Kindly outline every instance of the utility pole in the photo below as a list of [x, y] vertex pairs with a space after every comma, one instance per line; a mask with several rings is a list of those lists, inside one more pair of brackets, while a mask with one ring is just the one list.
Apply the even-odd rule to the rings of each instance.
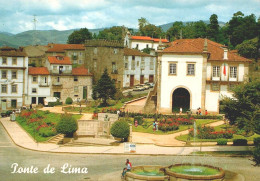
[[33, 20], [33, 31], [34, 29], [33, 36], [33, 44], [36, 45], [36, 24], [37, 22], [36, 15], [34, 15]]

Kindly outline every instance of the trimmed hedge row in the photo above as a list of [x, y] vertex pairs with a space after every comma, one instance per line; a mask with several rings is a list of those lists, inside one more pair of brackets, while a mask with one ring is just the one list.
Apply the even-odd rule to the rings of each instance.
[[130, 117], [142, 116], [144, 118], [153, 118], [157, 119], [166, 118], [175, 118], [173, 117], [178, 118], [178, 117], [182, 118], [186, 118], [187, 119], [191, 117], [195, 119], [215, 119], [222, 120], [222, 116], [216, 115], [183, 115], [179, 116], [175, 115], [170, 115], [154, 114], [150, 114], [138, 113], [126, 112], [122, 112], [121, 111], [120, 116], [124, 117], [128, 115]]
[[236, 146], [246, 146], [247, 144], [247, 140], [245, 139], [234, 139], [233, 141], [233, 145]]

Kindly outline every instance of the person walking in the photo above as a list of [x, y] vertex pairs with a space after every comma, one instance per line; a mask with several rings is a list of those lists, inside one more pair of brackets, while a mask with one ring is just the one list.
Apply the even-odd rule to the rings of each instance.
[[156, 129], [156, 124], [154, 120], [153, 125], [153, 131], [157, 130]]

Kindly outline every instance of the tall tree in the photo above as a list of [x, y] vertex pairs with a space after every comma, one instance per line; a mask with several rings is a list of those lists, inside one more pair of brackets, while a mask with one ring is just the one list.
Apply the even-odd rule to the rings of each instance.
[[140, 17], [142, 18], [138, 19], [139, 31], [142, 36], [144, 34], [143, 30], [144, 26], [145, 26], [150, 24], [146, 18]]
[[214, 41], [215, 41], [219, 40], [217, 38], [219, 34], [219, 30], [218, 17], [216, 14], [212, 14], [210, 18], [210, 24], [208, 25], [207, 34], [208, 38]]
[[113, 82], [108, 74], [107, 69], [105, 69], [104, 72], [99, 80], [98, 79], [97, 85], [94, 86], [93, 91], [92, 97], [94, 100], [99, 99], [103, 100], [102, 101], [102, 106], [106, 106], [108, 105], [107, 100], [110, 99], [114, 99], [114, 97], [116, 93], [116, 89], [114, 81]]
[[158, 37], [163, 36], [163, 32], [161, 28], [162, 27], [158, 27], [152, 24], [151, 24], [144, 26], [142, 29], [143, 34], [141, 35], [148, 36], [149, 36], [153, 38], [160, 38]]
[[84, 44], [85, 40], [93, 39], [92, 38], [92, 33], [90, 32], [89, 31], [87, 28], [81, 28], [80, 30], [76, 30], [71, 34], [69, 36], [67, 42], [69, 44]]
[[206, 37], [207, 27], [206, 23], [205, 23], [202, 21], [198, 21], [194, 23], [195, 38], [204, 38]]
[[227, 98], [223, 100], [224, 105], [224, 109], [223, 110], [225, 113], [226, 117], [230, 120], [230, 124], [235, 124], [241, 129], [243, 129], [248, 133], [253, 131], [259, 134], [260, 134], [260, 79], [255, 79], [250, 82], [245, 83], [238, 86], [234, 89], [234, 99]]
[[172, 41], [176, 39], [180, 39], [181, 31], [183, 30], [184, 26], [182, 22], [181, 21], [177, 21], [173, 23], [172, 27], [167, 30], [166, 35], [169, 40]]
[[123, 38], [124, 27], [120, 26], [113, 26], [113, 27], [105, 29], [99, 32], [98, 36], [96, 37], [99, 39], [114, 40], [122, 40]]
[[243, 42], [245, 40], [247, 40], [255, 38], [257, 35], [257, 23], [256, 18], [254, 14], [252, 14], [248, 16], [244, 16], [244, 14], [243, 13], [239, 11], [240, 12], [235, 13], [232, 18], [228, 23], [228, 30], [227, 32], [230, 37], [230, 41], [231, 43], [234, 47], [239, 44]]

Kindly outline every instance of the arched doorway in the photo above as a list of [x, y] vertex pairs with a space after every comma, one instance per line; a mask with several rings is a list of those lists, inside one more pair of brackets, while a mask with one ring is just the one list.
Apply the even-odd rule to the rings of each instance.
[[186, 112], [189, 108], [190, 110], [190, 94], [187, 89], [183, 88], [176, 88], [178, 89], [174, 90], [172, 97], [172, 111], [175, 112], [179, 112], [180, 108], [181, 106], [183, 110], [183, 112]]

